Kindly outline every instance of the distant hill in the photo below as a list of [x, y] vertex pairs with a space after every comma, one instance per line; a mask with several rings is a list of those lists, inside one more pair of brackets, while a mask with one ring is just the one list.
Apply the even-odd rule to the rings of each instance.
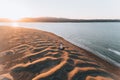
[[120, 22], [120, 20], [118, 19], [73, 19], [63, 18], [49, 17], [41, 17], [37, 18], [24, 18], [18, 21], [19, 22]]
[[[39, 17], [37, 18], [22, 18], [22, 19], [15, 21], [18, 22], [79, 22], [77, 23], [82, 22], [120, 22], [120, 19], [73, 19], [63, 18], [49, 17]], [[6, 18], [0, 18], [0, 22], [11, 22], [14, 21]]]

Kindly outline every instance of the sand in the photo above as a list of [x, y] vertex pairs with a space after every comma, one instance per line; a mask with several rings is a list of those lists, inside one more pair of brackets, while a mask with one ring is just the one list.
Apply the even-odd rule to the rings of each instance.
[[[39, 30], [16, 27], [12, 27], [4, 26], [5, 27], [0, 27], [0, 80], [120, 80], [120, 68], [107, 62], [107, 61], [101, 59], [88, 51], [85, 50], [72, 44], [61, 37], [58, 36], [52, 33]], [[62, 43], [65, 49], [64, 50], [60, 50], [59, 48], [59, 44]]]

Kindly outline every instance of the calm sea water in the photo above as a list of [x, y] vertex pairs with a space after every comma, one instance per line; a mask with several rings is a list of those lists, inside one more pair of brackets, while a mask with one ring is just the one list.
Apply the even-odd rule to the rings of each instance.
[[120, 23], [115, 22], [115, 23], [108, 22], [106, 23], [102, 22], [104, 23], [0, 23], [0, 25], [7, 25], [20, 26], [29, 28], [33, 28], [42, 30], [52, 32], [62, 37], [76, 45], [83, 48], [88, 50], [92, 52], [94, 54], [120, 67]]

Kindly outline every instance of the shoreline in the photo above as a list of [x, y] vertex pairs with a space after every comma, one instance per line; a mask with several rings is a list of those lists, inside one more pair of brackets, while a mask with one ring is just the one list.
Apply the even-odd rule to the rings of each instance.
[[[95, 61], [95, 64], [97, 64], [103, 69], [114, 76], [116, 80], [120, 77], [118, 77], [120, 74], [120, 68], [116, 66], [109, 63], [108, 61], [104, 60], [97, 56], [93, 53], [89, 52], [89, 51], [77, 46], [78, 45], [75, 45], [61, 37], [53, 33], [40, 30], [34, 29], [23, 28], [17, 27], [6, 27], [4, 28], [3, 26], [3, 34], [1, 35], [0, 36], [5, 35], [2, 37], [6, 37], [3, 39], [0, 38], [0, 41], [5, 41], [5, 44], [4, 42], [2, 43], [1, 44], [0, 49], [2, 45], [3, 48], [0, 52], [1, 53], [7, 50], [12, 50], [17, 51], [13, 49], [16, 49], [16, 46], [20, 47], [18, 46], [24, 44], [25, 44], [24, 46], [32, 44], [32, 47], [35, 43], [36, 44], [38, 37], [40, 37], [41, 41], [45, 42], [46, 43], [42, 45], [48, 45], [48, 43], [51, 47], [54, 46], [52, 47], [56, 49], [53, 49], [49, 49], [54, 51], [53, 52], [55, 51], [53, 50], [57, 51], [56, 50], [60, 53], [61, 52], [65, 54], [67, 59], [68, 55], [68, 53], [71, 53], [69, 54], [73, 53], [71, 54], [78, 53], [80, 54], [78, 55], [82, 55], [85, 60], [84, 56], [85, 57], [88, 57], [88, 61], [89, 59]], [[59, 42], [62, 42], [66, 48], [64, 49], [66, 50], [61, 51], [57, 50]], [[16, 73], [10, 71], [10, 75], [11, 74], [13, 78], [17, 78], [15, 77], [19, 75], [17, 75], [15, 76]], [[30, 52], [25, 52], [24, 55], [26, 56], [33, 55], [35, 54], [30, 54]], [[36, 65], [37, 61], [36, 59], [38, 58], [35, 58], [36, 61], [34, 62], [33, 60], [33, 64]], [[32, 63], [27, 63], [26, 67], [28, 65], [32, 65]], [[34, 44], [33, 43], [29, 43], [32, 41], [32, 37], [33, 38]], [[14, 65], [17, 65], [18, 61], [17, 63], [18, 59]], [[45, 47], [46, 51], [48, 51], [46, 50], [50, 48], [48, 48]], [[14, 68], [13, 69], [12, 71], [13, 71], [18, 67]], [[9, 31], [6, 33], [4, 33], [4, 31]], [[9, 72], [9, 70], [6, 70], [6, 72]], [[78, 62], [80, 61], [75, 61], [75, 63]], [[44, 46], [41, 48], [44, 49]], [[25, 56], [21, 55], [22, 56], [21, 58]], [[69, 58], [72, 59], [72, 56]], [[39, 53], [35, 53], [36, 55]], [[87, 62], [83, 61], [86, 63], [89, 63]], [[0, 29], [2, 30], [1, 26]], [[60, 58], [64, 58], [64, 55], [63, 57]], [[48, 41], [46, 40], [47, 38], [48, 40]], [[43, 35], [38, 35], [41, 34]], [[31, 36], [31, 41], [30, 39]], [[15, 42], [14, 40], [15, 37]], [[5, 66], [8, 67], [10, 66]], [[28, 74], [31, 75], [33, 74]], [[36, 49], [35, 51], [37, 51]], [[67, 52], [68, 52], [67, 54], [66, 52]], [[93, 63], [92, 61], [91, 63]], [[13, 67], [12, 65], [11, 67]], [[24, 72], [23, 74], [25, 74]], [[38, 75], [37, 77], [39, 77]], [[105, 80], [107, 80], [106, 78]], [[32, 36], [33, 35], [35, 36]], [[10, 44], [7, 44], [8, 43]], [[57, 55], [58, 57], [58, 54]], [[66, 62], [66, 59], [65, 60]], [[62, 65], [62, 62], [61, 63]]]
[[[56, 36], [59, 37], [64, 40], [70, 44], [71, 44], [79, 48], [84, 50], [89, 53], [90, 53], [95, 56], [100, 58], [102, 60], [103, 60], [114, 66], [118, 68], [120, 68], [120, 66], [115, 63], [112, 63], [115, 62], [116, 61], [111, 60], [111, 61], [114, 61], [112, 62], [108, 62], [110, 61], [110, 58], [109, 60], [102, 58], [102, 54], [101, 57], [99, 56], [101, 55], [96, 55], [91, 49], [91, 51], [83, 47], [79, 47], [79, 46], [64, 38], [58, 35], [51, 32], [47, 32], [49, 33], [51, 33], [51, 34]], [[35, 29], [38, 30], [40, 29]], [[48, 31], [44, 31], [46, 32]]]
[[[75, 46], [78, 46], [79, 48], [86, 50], [86, 51], [90, 52], [92, 54], [104, 60], [112, 65], [113, 65], [117, 67], [120, 68], [120, 64], [118, 64], [119, 63], [113, 60], [108, 57], [106, 58], [106, 56], [103, 55], [101, 55], [101, 53], [97, 52], [96, 53], [93, 50], [91, 50], [88, 48], [87, 47], [82, 47], [82, 46], [77, 45], [77, 44], [68, 40], [70, 43], [74, 44]], [[97, 54], [96, 54], [97, 53]]]
[[[102, 61], [105, 66], [106, 64], [106, 63], [111, 66], [116, 67], [114, 69], [118, 70], [119, 69], [120, 71], [120, 67], [112, 63], [111, 63], [108, 61], [99, 56], [95, 55], [96, 54], [88, 50], [78, 46], [70, 42], [63, 38], [63, 39], [69, 43], [70, 44], [74, 46], [80, 50], [82, 49], [83, 50], [87, 53], [90, 53], [86, 55], [97, 57], [95, 59], [99, 61], [101, 60]], [[56, 36], [57, 36], [57, 35], [56, 34]], [[58, 37], [59, 37], [59, 36], [58, 35]], [[61, 36], [61, 38], [62, 38], [62, 37]], [[119, 74], [120, 76], [120, 73]]]
[[[106, 65], [106, 67], [112, 66], [110, 67], [111, 69], [106, 68], [107, 70], [116, 74], [119, 76], [120, 75], [120, 72], [119, 71], [120, 71], [120, 67], [116, 65], [115, 65], [106, 60], [101, 58], [102, 58], [96, 55], [92, 52], [91, 51], [87, 50], [86, 49], [82, 48], [70, 42], [71, 42], [63, 38], [64, 37], [59, 36], [51, 32], [44, 31], [47, 32], [49, 34], [49, 33], [62, 39], [63, 41], [67, 42], [67, 46], [68, 44], [73, 45], [73, 49], [76, 49], [77, 48], [78, 50], [80, 50], [80, 51], [82, 50], [85, 51], [87, 53], [88, 57], [94, 57], [95, 60], [97, 60], [98, 62], [102, 62], [103, 67], [104, 65]], [[35, 29], [35, 30], [38, 30], [38, 29]], [[116, 72], [113, 72], [113, 71], [116, 71]], [[76, 47], [74, 48], [74, 46]], [[112, 70], [111, 70], [112, 69]]]

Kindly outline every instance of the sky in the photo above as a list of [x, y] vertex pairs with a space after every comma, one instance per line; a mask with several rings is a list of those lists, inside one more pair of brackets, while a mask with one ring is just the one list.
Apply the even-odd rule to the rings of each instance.
[[0, 0], [0, 18], [4, 18], [17, 19], [25, 17], [60, 17], [76, 19], [105, 19], [103, 18], [112, 19], [120, 19], [120, 0]]

